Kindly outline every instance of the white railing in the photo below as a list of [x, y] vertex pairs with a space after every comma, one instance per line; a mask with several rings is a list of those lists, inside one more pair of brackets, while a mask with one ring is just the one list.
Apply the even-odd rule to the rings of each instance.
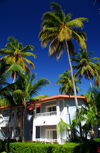
[[38, 117], [43, 116], [41, 117], [46, 116], [48, 116], [57, 115], [57, 111], [54, 111], [50, 112], [38, 113], [37, 112], [36, 117]]
[[9, 116], [5, 117], [3, 117], [4, 122], [5, 121], [9, 121]]
[[45, 142], [45, 143], [47, 142], [54, 143], [52, 142], [57, 142], [57, 139], [53, 139], [41, 138], [36, 138], [35, 142], [36, 141]]

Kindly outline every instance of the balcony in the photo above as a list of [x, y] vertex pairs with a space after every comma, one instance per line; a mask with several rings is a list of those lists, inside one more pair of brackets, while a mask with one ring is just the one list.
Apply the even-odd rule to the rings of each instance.
[[[57, 111], [53, 111], [49, 112], [37, 113], [35, 116], [35, 125], [37, 126], [50, 125], [57, 125], [58, 124], [57, 120], [58, 122], [57, 117]], [[60, 115], [60, 118], [58, 119], [62, 118], [63, 114], [61, 111], [59, 115]]]
[[1, 120], [0, 118], [0, 127], [7, 127], [8, 126], [9, 116], [5, 117], [4, 116]]

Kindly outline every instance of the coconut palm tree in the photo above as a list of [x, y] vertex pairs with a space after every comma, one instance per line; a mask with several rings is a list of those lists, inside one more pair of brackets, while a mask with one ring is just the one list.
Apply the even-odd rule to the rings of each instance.
[[[66, 71], [68, 70], [65, 71], [61, 74], [60, 74], [58, 79], [57, 80], [56, 84], [58, 85], [61, 84], [61, 87], [59, 89], [60, 94], [62, 94], [64, 91], [64, 94], [73, 95], [74, 93], [73, 85], [72, 80], [70, 73], [70, 71]], [[77, 83], [81, 83], [81, 82], [79, 79], [78, 81], [76, 77], [74, 77], [75, 85], [77, 94], [79, 90], [80, 92], [80, 89], [78, 85], [77, 84]]]
[[[94, 79], [94, 84], [98, 87], [100, 84], [100, 71], [99, 69], [98, 74], [95, 80]], [[95, 63], [100, 67], [100, 62]]]
[[90, 58], [90, 55], [93, 54], [93, 51], [88, 54], [88, 53], [87, 51], [82, 49], [82, 48], [79, 49], [80, 53], [76, 53], [76, 55], [74, 59], [71, 59], [77, 63], [77, 65], [73, 65], [73, 68], [77, 70], [77, 73], [76, 71], [75, 76], [79, 76], [79, 78], [80, 80], [83, 76], [84, 75], [86, 79], [88, 79], [90, 83], [91, 88], [92, 90], [91, 78], [92, 80], [94, 76], [98, 76], [98, 71], [100, 70], [100, 66], [95, 62], [92, 61], [96, 60], [100, 60], [100, 58], [96, 57]]
[[[74, 46], [71, 40], [71, 38], [77, 41], [82, 47], [86, 49], [86, 44], [85, 42], [86, 38], [86, 34], [78, 29], [75, 28], [82, 28], [83, 26], [83, 21], [88, 21], [88, 19], [83, 17], [78, 18], [71, 20], [71, 13], [68, 13], [66, 16], [65, 14], [61, 8], [62, 7], [58, 4], [54, 2], [52, 2], [51, 5], [51, 12], [47, 12], [43, 14], [42, 19], [43, 21], [41, 27], [42, 25], [42, 29], [39, 34], [39, 38], [41, 41], [41, 46], [44, 47], [46, 47], [50, 42], [49, 49], [49, 54], [52, 58], [55, 54], [58, 60], [59, 59], [64, 49], [67, 51], [68, 58], [71, 71], [71, 75], [73, 84], [74, 92], [75, 97], [76, 111], [79, 112], [78, 107], [78, 102], [76, 93], [75, 84], [73, 76], [73, 72], [70, 58], [70, 54], [74, 55]], [[82, 131], [81, 128], [80, 126], [80, 131]], [[82, 134], [81, 135], [82, 137]]]
[[31, 100], [40, 99], [44, 97], [48, 97], [45, 95], [36, 96], [41, 88], [51, 83], [45, 78], [42, 78], [38, 79], [38, 81], [33, 84], [34, 79], [36, 75], [34, 73], [32, 76], [28, 73], [25, 74], [27, 75], [20, 75], [20, 77], [18, 77], [15, 83], [14, 84], [14, 85], [16, 89], [15, 91], [14, 89], [13, 95], [17, 102], [18, 102], [17, 105], [21, 106], [23, 108], [22, 115], [22, 142], [24, 142], [24, 114], [26, 107], [26, 102], [30, 101]]
[[[36, 55], [28, 51], [31, 50], [32, 52], [34, 47], [32, 45], [28, 45], [24, 47], [23, 47], [22, 43], [19, 43], [18, 40], [13, 37], [9, 37], [8, 40], [9, 42], [4, 46], [7, 48], [2, 48], [0, 51], [0, 55], [4, 55], [4, 56], [0, 58], [1, 61], [2, 59], [5, 60], [5, 61], [7, 64], [12, 63], [12, 64], [17, 63], [23, 67], [24, 71], [26, 71], [27, 73], [27, 71], [31, 72], [29, 68], [26, 63], [30, 64], [31, 68], [33, 68], [34, 70], [35, 67], [33, 63], [28, 59], [27, 60], [26, 56], [34, 56], [32, 57], [36, 58]], [[16, 77], [17, 77], [16, 74], [17, 73], [12, 71], [13, 82], [14, 82]]]
[[70, 59], [70, 54], [74, 54], [74, 46], [71, 40], [71, 38], [72, 38], [78, 42], [83, 48], [86, 48], [86, 45], [84, 40], [86, 39], [86, 34], [78, 29], [75, 28], [82, 28], [83, 26], [83, 21], [88, 21], [88, 19], [83, 17], [78, 18], [71, 20], [71, 13], [68, 13], [66, 16], [65, 14], [61, 8], [62, 7], [58, 4], [54, 2], [52, 2], [51, 5], [51, 12], [47, 12], [43, 14], [42, 19], [43, 21], [41, 27], [42, 25], [42, 29], [39, 34], [39, 38], [41, 41], [41, 45], [42, 47], [46, 47], [50, 41], [49, 50], [49, 54], [52, 58], [55, 54], [58, 60], [59, 59], [61, 55], [63, 50], [65, 49], [67, 51], [69, 63], [71, 70], [71, 75], [73, 83], [75, 99], [76, 107], [77, 111], [78, 109], [78, 103], [76, 93], [75, 85], [73, 75], [72, 67]]
[[[80, 80], [83, 76], [84, 75], [86, 79], [88, 79], [90, 83], [91, 91], [93, 92], [92, 84], [91, 82], [91, 78], [92, 80], [94, 76], [98, 76], [98, 71], [100, 70], [100, 66], [95, 62], [92, 61], [95, 60], [100, 60], [100, 58], [96, 57], [92, 58], [90, 58], [90, 55], [94, 53], [92, 52], [89, 53], [89, 55], [87, 51], [82, 49], [81, 47], [80, 50], [79, 48], [80, 53], [76, 53], [76, 57], [74, 59], [75, 62], [79, 64], [75, 65], [73, 65], [73, 68], [77, 70], [76, 74], [75, 72], [75, 76], [79, 76], [79, 78]], [[94, 100], [94, 104], [95, 102], [94, 95], [92, 94]], [[97, 113], [96, 107], [95, 110]]]

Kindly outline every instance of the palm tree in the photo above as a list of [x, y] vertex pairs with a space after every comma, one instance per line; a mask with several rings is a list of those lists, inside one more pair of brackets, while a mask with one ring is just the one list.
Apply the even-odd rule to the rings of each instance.
[[42, 19], [43, 21], [41, 27], [42, 25], [42, 29], [40, 33], [39, 34], [39, 39], [42, 41], [41, 44], [42, 47], [46, 47], [50, 41], [49, 50], [49, 54], [52, 58], [55, 54], [58, 60], [59, 59], [61, 55], [63, 50], [65, 49], [67, 52], [69, 63], [71, 71], [71, 75], [74, 89], [75, 101], [76, 107], [76, 111], [79, 112], [78, 109], [78, 103], [75, 86], [73, 75], [73, 72], [70, 58], [70, 54], [74, 54], [74, 46], [71, 40], [71, 38], [72, 38], [78, 42], [82, 47], [86, 49], [86, 44], [84, 40], [86, 40], [86, 34], [78, 29], [75, 28], [82, 28], [83, 26], [83, 21], [88, 21], [88, 19], [83, 17], [78, 18], [71, 20], [71, 13], [68, 13], [66, 16], [65, 14], [61, 8], [62, 7], [58, 4], [54, 2], [52, 2], [50, 7], [52, 11], [51, 12], [47, 12], [43, 14]]
[[77, 65], [73, 65], [73, 68], [77, 70], [77, 73], [76, 71], [75, 76], [79, 76], [79, 78], [80, 80], [83, 76], [84, 75], [86, 79], [88, 79], [90, 83], [91, 88], [92, 90], [91, 78], [92, 80], [94, 76], [98, 76], [98, 71], [100, 70], [100, 66], [95, 62], [92, 61], [96, 60], [100, 60], [100, 58], [96, 57], [90, 58], [90, 55], [93, 54], [93, 51], [88, 54], [88, 53], [87, 51], [82, 49], [81, 47], [80, 50], [79, 48], [80, 53], [76, 53], [76, 57], [73, 59], [72, 60], [76, 62], [77, 63], [78, 63]]
[[[98, 87], [100, 84], [100, 71], [99, 69], [98, 74], [95, 80], [94, 79], [94, 84]], [[100, 62], [95, 63], [100, 67]]]
[[81, 115], [82, 115], [86, 124], [88, 123], [91, 124], [91, 132], [90, 137], [91, 135], [91, 140], [93, 140], [94, 130], [93, 126], [94, 128], [94, 126], [98, 121], [96, 117], [95, 111], [93, 110], [95, 110], [94, 106], [92, 106], [89, 104], [88, 108], [86, 108], [82, 107], [81, 111]]
[[[70, 73], [70, 71], [66, 71], [68, 70], [65, 71], [61, 74], [60, 74], [58, 79], [57, 80], [56, 84], [58, 85], [61, 84], [61, 87], [59, 89], [60, 94], [62, 94], [64, 91], [64, 94], [73, 95], [74, 93], [73, 85]], [[81, 82], [79, 79], [78, 81], [76, 77], [74, 77], [75, 85], [77, 94], [79, 90], [80, 92], [80, 89], [78, 85], [77, 84], [77, 83], [81, 83]]]
[[5, 106], [10, 106], [10, 113], [8, 125], [8, 140], [12, 139], [11, 138], [10, 134], [11, 132], [10, 133], [11, 128], [10, 130], [10, 125], [12, 113], [12, 106], [13, 106], [17, 105], [14, 103], [16, 103], [14, 97], [13, 99], [12, 91], [15, 89], [14, 86], [6, 82], [6, 78], [8, 74], [12, 71], [14, 72], [15, 70], [17, 74], [19, 72], [24, 75], [24, 71], [22, 67], [18, 64], [15, 63], [11, 65], [12, 64], [7, 64], [6, 65], [5, 60], [1, 60], [0, 63], [0, 96], [4, 99], [1, 99], [1, 101], [0, 105], [4, 106], [7, 105]]
[[37, 95], [39, 90], [43, 87], [51, 83], [45, 78], [38, 79], [38, 81], [37, 82], [33, 84], [33, 81], [36, 75], [34, 73], [31, 77], [29, 73], [26, 73], [26, 75], [20, 75], [20, 77], [18, 77], [15, 83], [14, 84], [14, 85], [16, 89], [13, 93], [13, 95], [17, 102], [17, 105], [21, 106], [23, 108], [22, 115], [22, 142], [24, 142], [24, 114], [26, 107], [26, 102], [30, 101], [31, 100], [40, 99], [44, 97], [48, 97], [46, 95], [42, 95], [34, 97], [33, 96]]
[[[31, 68], [33, 68], [34, 70], [35, 67], [33, 63], [28, 59], [27, 60], [26, 56], [34, 56], [32, 57], [36, 58], [36, 55], [28, 51], [30, 50], [32, 51], [34, 47], [32, 45], [28, 45], [24, 47], [23, 47], [22, 43], [19, 43], [18, 40], [13, 37], [9, 37], [8, 40], [9, 42], [4, 46], [7, 48], [2, 48], [0, 51], [0, 55], [4, 55], [4, 56], [0, 58], [1, 61], [2, 59], [6, 61], [7, 64], [12, 63], [12, 64], [17, 63], [21, 65], [23, 67], [24, 71], [29, 72], [27, 71], [31, 72], [29, 68], [26, 63], [30, 64]], [[13, 82], [14, 82], [16, 77], [17, 77], [16, 74], [17, 73], [12, 71]]]
[[[78, 70], [77, 71], [75, 74], [77, 77], [78, 75], [80, 80], [83, 76], [84, 75], [86, 79], [88, 79], [90, 83], [91, 91], [93, 92], [92, 84], [91, 82], [91, 78], [92, 80], [94, 76], [98, 76], [98, 71], [100, 70], [100, 66], [96, 63], [93, 62], [93, 60], [100, 60], [100, 58], [96, 57], [92, 58], [90, 58], [90, 55], [94, 53], [92, 52], [91, 52], [88, 54], [86, 50], [84, 50], [81, 48], [79, 49], [80, 53], [76, 53], [76, 56], [73, 60], [77, 63], [78, 63], [77, 65], [73, 65], [73, 68]], [[97, 113], [96, 107], [95, 110]], [[94, 97], [92, 93], [93, 99]], [[94, 102], [95, 104], [95, 100], [94, 98]]]
[[0, 90], [0, 94], [5, 100], [7, 105], [5, 106], [9, 105], [7, 106], [10, 106], [10, 112], [8, 124], [8, 141], [12, 140], [11, 139], [11, 127], [10, 129], [11, 125], [10, 127], [11, 123], [12, 111], [12, 107], [16, 105], [15, 99], [14, 98], [12, 94], [12, 91], [15, 89], [11, 86], [13, 85], [8, 84], [8, 85]]
[[50, 7], [52, 11], [51, 12], [47, 12], [43, 14], [42, 19], [43, 21], [41, 27], [42, 25], [42, 29], [40, 33], [39, 34], [39, 38], [42, 42], [41, 43], [42, 47], [46, 47], [47, 46], [49, 42], [51, 42], [49, 46], [49, 55], [53, 57], [55, 54], [58, 60], [59, 59], [61, 55], [63, 50], [65, 49], [67, 51], [69, 63], [71, 70], [71, 75], [73, 83], [75, 99], [76, 107], [77, 111], [78, 109], [78, 103], [76, 93], [74, 80], [73, 75], [72, 67], [70, 59], [70, 54], [74, 54], [74, 46], [71, 40], [71, 38], [75, 39], [83, 48], [86, 48], [86, 45], [84, 40], [86, 39], [86, 34], [82, 31], [75, 29], [78, 28], [82, 28], [83, 26], [83, 22], [81, 21], [88, 21], [88, 19], [83, 17], [78, 18], [71, 20], [71, 13], [68, 13], [66, 16], [65, 14], [61, 8], [62, 7], [58, 4], [54, 2], [52, 2]]

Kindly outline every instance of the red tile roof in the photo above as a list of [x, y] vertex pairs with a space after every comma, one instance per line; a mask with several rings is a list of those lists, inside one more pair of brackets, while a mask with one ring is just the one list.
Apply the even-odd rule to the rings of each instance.
[[[57, 96], [48, 97], [35, 101], [31, 101], [27, 103], [40, 103], [46, 101], [48, 101], [56, 99], [63, 99], [61, 98], [70, 99], [74, 99], [75, 97], [74, 96], [64, 95], [55, 95]], [[77, 96], [77, 99], [82, 99], [86, 101], [87, 102], [86, 98], [82, 96]]]

